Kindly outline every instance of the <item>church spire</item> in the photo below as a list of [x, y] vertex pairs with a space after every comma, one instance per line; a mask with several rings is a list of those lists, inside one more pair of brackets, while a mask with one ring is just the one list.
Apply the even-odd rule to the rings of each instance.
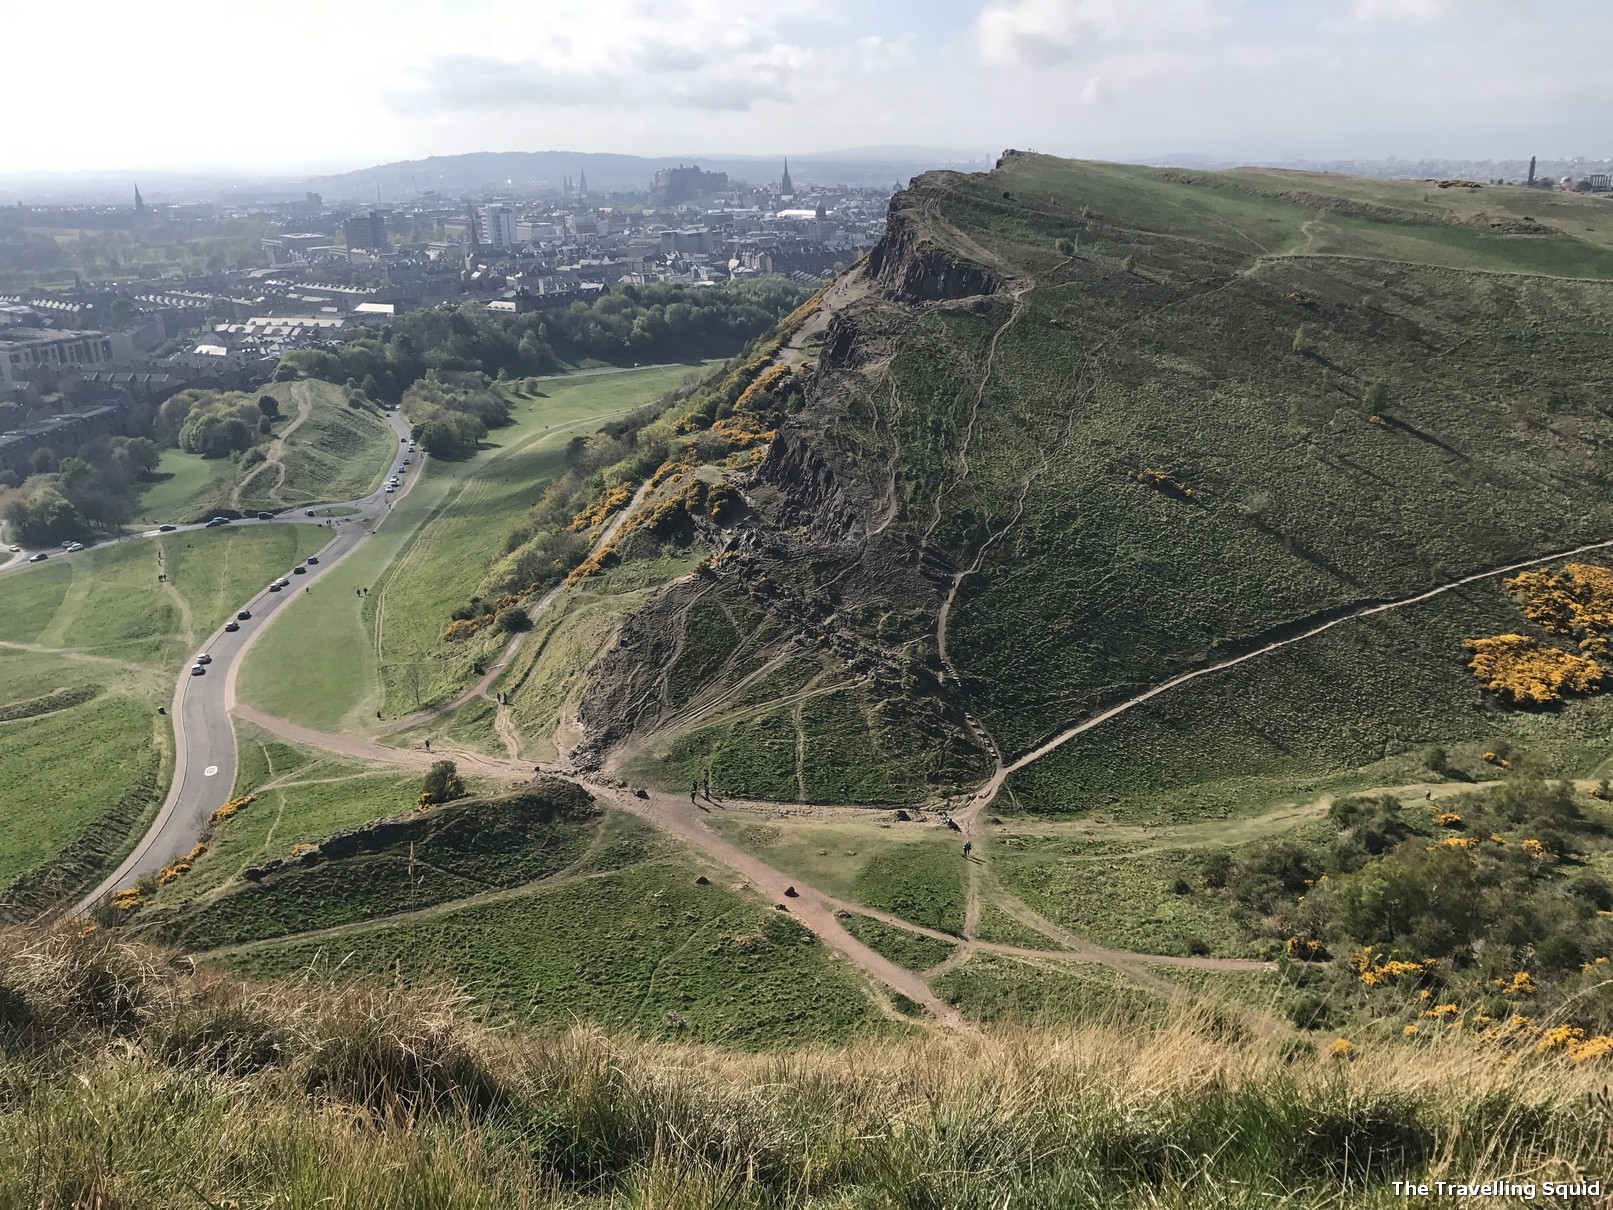
[[144, 214], [146, 211], [146, 207], [136, 182], [134, 188], [135, 210], [137, 214]]
[[578, 188], [579, 198], [584, 199], [587, 197], [588, 189], [585, 169], [580, 169]]
[[784, 196], [793, 196], [794, 190], [788, 167], [787, 156], [784, 161], [784, 169], [780, 184], [780, 193]]

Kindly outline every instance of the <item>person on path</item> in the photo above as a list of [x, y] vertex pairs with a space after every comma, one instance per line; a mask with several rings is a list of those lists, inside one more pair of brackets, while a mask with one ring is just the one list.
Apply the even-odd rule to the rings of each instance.
[[429, 739], [424, 741], [424, 747], [425, 751], [430, 752], [430, 744]]
[[972, 841], [965, 841], [963, 848], [963, 855], [966, 860], [969, 859], [972, 849]]
[[691, 805], [696, 802], [698, 786], [698, 782], [691, 782], [690, 797]]

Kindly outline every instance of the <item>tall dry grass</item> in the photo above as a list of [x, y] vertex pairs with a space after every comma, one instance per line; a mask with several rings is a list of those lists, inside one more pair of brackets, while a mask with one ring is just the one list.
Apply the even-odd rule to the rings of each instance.
[[1070, 1028], [746, 1054], [628, 1040], [583, 1027], [546, 1037], [484, 1028], [452, 993], [318, 980], [249, 985], [103, 933], [0, 933], [0, 1206], [549, 1207], [959, 1207], [1400, 1205], [1387, 1181], [1422, 1176], [1558, 1179], [1597, 1174], [1613, 1151], [1613, 1109], [1601, 1073], [1548, 1057], [1474, 1050], [1461, 1044], [1360, 1046], [1350, 1060], [1335, 1059], [1297, 1040], [1249, 1039], [1227, 1029], [1220, 1014], [1186, 1005], [1164, 1024], [1138, 1028], [1117, 1019]]

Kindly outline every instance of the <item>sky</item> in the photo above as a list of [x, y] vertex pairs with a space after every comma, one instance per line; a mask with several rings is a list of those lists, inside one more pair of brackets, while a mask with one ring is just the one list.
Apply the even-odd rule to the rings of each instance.
[[[229, 5], [210, 0], [77, 0], [71, 5], [11, 4], [0, 15], [8, 100], [15, 115], [0, 139], [0, 161], [9, 172], [151, 169], [319, 172], [456, 152], [560, 149], [657, 155], [810, 153], [871, 145], [920, 145], [994, 154], [1009, 146], [1089, 158], [1144, 159], [1193, 155], [1234, 161], [1613, 155], [1613, 77], [1602, 62], [1613, 45], [1613, 3], [1600, 0], [769, 0], [278, 0], [272, 5]], [[33, 96], [40, 121], [16, 113]]]

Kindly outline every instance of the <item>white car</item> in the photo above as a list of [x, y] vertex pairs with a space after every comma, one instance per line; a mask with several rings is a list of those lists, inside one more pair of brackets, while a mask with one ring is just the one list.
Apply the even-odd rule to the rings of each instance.
[[212, 657], [206, 653], [202, 653], [195, 658], [195, 664], [200, 665], [206, 665], [212, 663]]
[[385, 488], [385, 494], [392, 494], [397, 490], [395, 485], [388, 484]]
[[195, 676], [205, 675], [206, 667], [199, 663], [191, 665], [190, 675]]
[[8, 548], [11, 553], [21, 553], [22, 549], [19, 545], [12, 545]]
[[284, 588], [290, 586], [291, 581], [285, 577], [281, 577], [275, 582], [279, 587]]
[[73, 542], [65, 548], [67, 552], [72, 553], [83, 551], [85, 548], [82, 543]]

